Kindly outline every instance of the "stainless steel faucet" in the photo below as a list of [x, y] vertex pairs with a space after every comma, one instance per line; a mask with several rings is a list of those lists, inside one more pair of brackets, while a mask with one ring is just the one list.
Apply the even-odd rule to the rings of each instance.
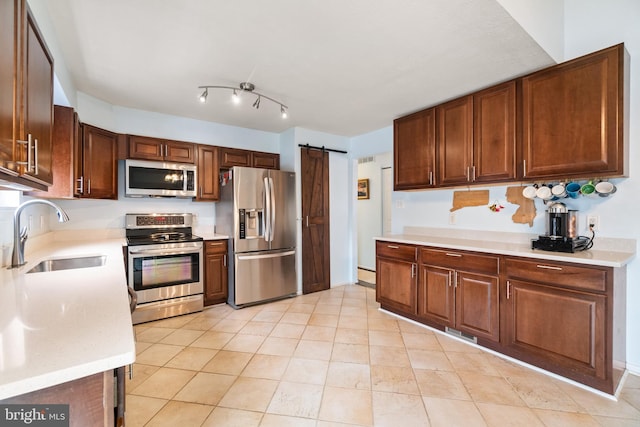
[[14, 225], [13, 248], [11, 268], [19, 267], [25, 264], [24, 255], [24, 251], [25, 243], [28, 237], [26, 226], [21, 229], [20, 224], [20, 216], [24, 208], [30, 205], [37, 204], [45, 204], [53, 207], [56, 211], [60, 223], [69, 221], [69, 218], [65, 211], [52, 202], [42, 199], [34, 199], [21, 203], [16, 209], [14, 216]]

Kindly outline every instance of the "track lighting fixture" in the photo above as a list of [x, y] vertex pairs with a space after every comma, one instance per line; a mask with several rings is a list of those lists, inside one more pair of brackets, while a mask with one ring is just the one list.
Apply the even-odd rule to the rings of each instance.
[[238, 104], [240, 101], [240, 95], [244, 92], [246, 92], [257, 96], [252, 106], [259, 110], [261, 99], [264, 98], [280, 106], [281, 117], [285, 120], [288, 116], [288, 107], [281, 102], [255, 91], [255, 85], [248, 82], [241, 82], [238, 87], [229, 86], [207, 85], [197, 87], [204, 90], [203, 91], [199, 98], [202, 103], [205, 103], [207, 99], [209, 89], [227, 89], [232, 90], [232, 99], [233, 103]]

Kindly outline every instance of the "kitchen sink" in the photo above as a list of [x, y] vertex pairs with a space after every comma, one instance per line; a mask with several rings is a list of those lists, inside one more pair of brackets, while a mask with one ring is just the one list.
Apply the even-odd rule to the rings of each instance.
[[103, 266], [106, 262], [106, 255], [98, 255], [96, 256], [51, 259], [43, 260], [27, 272], [28, 273], [47, 272], [63, 270], [85, 268]]

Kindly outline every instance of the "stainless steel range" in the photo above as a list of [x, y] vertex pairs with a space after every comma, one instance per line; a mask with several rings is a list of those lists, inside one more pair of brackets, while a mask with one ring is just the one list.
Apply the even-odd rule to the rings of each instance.
[[169, 214], [126, 214], [126, 223], [128, 282], [130, 287], [134, 289], [137, 295], [137, 307], [132, 314], [133, 324], [141, 323], [203, 310], [203, 238], [192, 234], [193, 214]]

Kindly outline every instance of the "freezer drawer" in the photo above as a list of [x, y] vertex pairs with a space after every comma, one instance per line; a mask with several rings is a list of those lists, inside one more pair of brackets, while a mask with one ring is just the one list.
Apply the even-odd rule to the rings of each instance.
[[234, 279], [230, 295], [230, 305], [238, 307], [297, 294], [297, 285], [295, 267], [295, 249], [282, 251], [268, 251], [253, 253], [242, 253], [234, 255]]

